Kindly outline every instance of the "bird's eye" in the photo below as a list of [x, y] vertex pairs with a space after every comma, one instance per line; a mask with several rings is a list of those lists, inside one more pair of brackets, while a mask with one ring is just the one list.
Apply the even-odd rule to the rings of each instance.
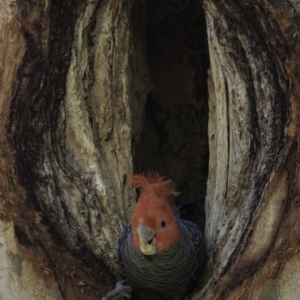
[[166, 223], [163, 219], [161, 222], [161, 227], [166, 227]]

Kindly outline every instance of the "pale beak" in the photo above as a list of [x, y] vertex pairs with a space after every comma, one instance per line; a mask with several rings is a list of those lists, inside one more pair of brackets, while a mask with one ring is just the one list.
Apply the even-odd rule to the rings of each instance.
[[142, 224], [141, 223], [138, 227], [137, 231], [139, 238], [140, 248], [141, 252], [145, 255], [152, 255], [156, 254], [156, 241], [155, 232], [150, 229], [144, 225]]

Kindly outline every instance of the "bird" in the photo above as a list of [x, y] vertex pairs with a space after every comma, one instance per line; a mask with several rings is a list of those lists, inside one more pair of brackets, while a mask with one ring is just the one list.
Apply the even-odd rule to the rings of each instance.
[[[126, 224], [123, 232], [118, 242], [118, 258], [125, 275], [125, 279], [117, 284], [117, 289], [110, 295], [115, 295], [121, 291], [125, 292], [125, 296], [130, 297], [132, 291], [138, 294], [140, 290], [144, 293], [151, 292], [163, 299], [174, 300], [182, 300], [194, 288], [204, 268], [206, 257], [206, 252], [203, 232], [197, 225], [187, 220], [180, 218], [180, 208], [174, 206], [173, 201], [178, 195], [173, 181], [161, 176], [155, 172], [145, 174], [132, 174], [127, 181], [127, 185], [138, 189], [139, 197], [130, 221]], [[107, 294], [105, 300], [113, 298]]]

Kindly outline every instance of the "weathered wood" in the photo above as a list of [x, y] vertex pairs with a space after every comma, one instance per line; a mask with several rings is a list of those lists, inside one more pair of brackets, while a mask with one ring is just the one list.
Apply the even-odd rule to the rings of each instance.
[[[209, 84], [210, 106], [209, 130], [210, 150], [210, 163], [207, 195], [206, 200], [206, 238], [211, 257], [204, 281], [205, 287], [194, 299], [224, 299], [265, 299], [269, 297], [273, 299], [296, 299], [296, 292], [285, 289], [278, 283], [282, 278], [279, 269], [284, 265], [282, 257], [288, 258], [290, 251], [299, 245], [299, 240], [292, 239], [284, 244], [281, 239], [286, 235], [286, 222], [298, 214], [297, 202], [294, 181], [298, 176], [296, 163], [298, 137], [294, 129], [298, 121], [296, 117], [299, 112], [295, 109], [296, 99], [299, 94], [299, 86], [297, 78], [299, 71], [299, 18], [299, 5], [296, 1], [278, 2], [273, 4], [267, 1], [242, 2], [230, 1], [206, 1], [205, 5], [211, 65]], [[296, 234], [299, 222], [290, 227], [291, 234]]]
[[[130, 20], [131, 2], [114, 1], [104, 2], [96, 1], [43, 1], [38, 3], [32, 2], [8, 3], [16, 9], [11, 11], [11, 17], [16, 25], [12, 33], [22, 41], [8, 52], [12, 57], [19, 47], [20, 54], [10, 78], [3, 78], [7, 86], [13, 90], [6, 92], [6, 111], [2, 110], [3, 122], [8, 120], [8, 126], [3, 129], [2, 137], [5, 143], [6, 131], [12, 155], [7, 163], [17, 170], [11, 179], [16, 182], [17, 187], [9, 183], [2, 185], [8, 190], [4, 194], [6, 210], [10, 204], [14, 209], [7, 218], [14, 221], [16, 237], [21, 245], [34, 251], [43, 250], [45, 262], [58, 284], [62, 298], [70, 299], [97, 299], [103, 290], [108, 290], [119, 274], [115, 256], [117, 240], [123, 225], [129, 217], [132, 202], [129, 198], [129, 192], [124, 186], [125, 175], [132, 172], [130, 135], [131, 136], [128, 82], [129, 74]], [[7, 198], [9, 193], [22, 187], [26, 189], [10, 203]], [[7, 29], [3, 29], [3, 35], [10, 33], [11, 29], [7, 23]], [[4, 42], [11, 43], [7, 37]], [[35, 297], [29, 293], [28, 298]], [[3, 66], [7, 67], [3, 58]], [[3, 177], [10, 173], [4, 172]]]
[[[117, 241], [124, 224], [130, 217], [135, 199], [134, 192], [125, 187], [126, 175], [134, 171], [156, 170], [175, 179], [182, 193], [181, 201], [189, 201], [206, 196], [206, 239], [210, 258], [206, 270], [193, 299], [298, 299], [299, 265], [299, 164], [298, 160], [300, 75], [300, 9], [298, 1], [256, 1], [206, 0], [202, 10], [201, 2], [164, 0], [142, 1], [121, 1], [45, 0], [41, 1], [6, 1], [0, 4], [0, 196], [1, 277], [11, 284], [0, 292], [0, 298], [33, 299], [98, 299], [110, 289], [121, 274], [116, 262]], [[205, 221], [203, 208], [199, 208], [188, 215], [201, 226]], [[205, 83], [209, 58], [210, 62], [208, 87]], [[209, 141], [209, 172], [206, 192], [208, 148]]]

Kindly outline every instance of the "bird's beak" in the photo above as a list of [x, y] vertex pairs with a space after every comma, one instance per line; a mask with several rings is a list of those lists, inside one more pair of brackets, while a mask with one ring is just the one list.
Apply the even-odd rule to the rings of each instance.
[[156, 254], [156, 241], [155, 232], [150, 229], [144, 225], [142, 224], [141, 223], [138, 227], [137, 231], [139, 238], [140, 248], [141, 252], [145, 255], [152, 255]]

